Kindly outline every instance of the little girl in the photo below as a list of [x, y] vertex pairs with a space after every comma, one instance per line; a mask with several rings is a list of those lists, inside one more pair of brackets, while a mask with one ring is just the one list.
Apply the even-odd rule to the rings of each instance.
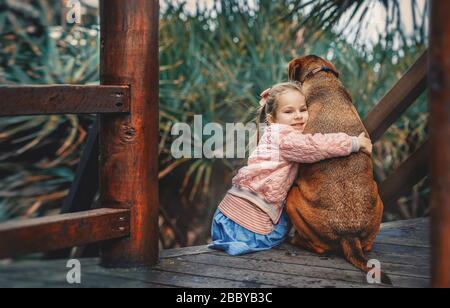
[[287, 195], [298, 174], [298, 163], [312, 163], [331, 158], [347, 156], [361, 150], [371, 155], [372, 145], [370, 140], [364, 137], [364, 132], [358, 137], [353, 137], [343, 133], [310, 135], [302, 133], [308, 121], [308, 112], [306, 104], [306, 99], [299, 84], [295, 82], [288, 82], [275, 85], [261, 94], [260, 108], [257, 120], [258, 126], [262, 122], [268, 123], [257, 146], [248, 159], [248, 165], [240, 169], [237, 174], [232, 180], [233, 185], [220, 204], [214, 216], [212, 224], [212, 242], [209, 248], [222, 250], [231, 255], [237, 255], [269, 249], [282, 243], [286, 238], [290, 230], [291, 225], [285, 212], [284, 207]]

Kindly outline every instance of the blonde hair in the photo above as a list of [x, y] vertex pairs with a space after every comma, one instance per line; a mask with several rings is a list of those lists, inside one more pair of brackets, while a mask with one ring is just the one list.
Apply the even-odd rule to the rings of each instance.
[[260, 138], [259, 134], [260, 130], [260, 124], [263, 123], [268, 124], [267, 116], [270, 115], [274, 118], [276, 118], [276, 113], [278, 108], [279, 102], [279, 97], [287, 92], [292, 91], [297, 91], [304, 95], [301, 84], [296, 81], [288, 81], [290, 82], [279, 83], [275, 85], [269, 90], [267, 95], [260, 100], [261, 107], [257, 110], [257, 114], [256, 121], [258, 134], [257, 137], [258, 144]]

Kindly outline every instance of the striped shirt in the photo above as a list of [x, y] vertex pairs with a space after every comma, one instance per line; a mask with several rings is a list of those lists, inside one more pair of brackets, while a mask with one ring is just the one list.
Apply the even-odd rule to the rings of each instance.
[[228, 192], [222, 201], [219, 205], [219, 210], [227, 217], [239, 225], [255, 233], [265, 235], [269, 234], [274, 230], [274, 226], [268, 214], [263, 211], [253, 203], [243, 198], [233, 195]]

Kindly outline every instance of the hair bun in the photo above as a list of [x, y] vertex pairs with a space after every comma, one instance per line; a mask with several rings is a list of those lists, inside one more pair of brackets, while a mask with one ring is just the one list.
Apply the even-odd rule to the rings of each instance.
[[264, 99], [268, 97], [272, 88], [269, 88], [265, 90], [260, 94], [260, 97]]

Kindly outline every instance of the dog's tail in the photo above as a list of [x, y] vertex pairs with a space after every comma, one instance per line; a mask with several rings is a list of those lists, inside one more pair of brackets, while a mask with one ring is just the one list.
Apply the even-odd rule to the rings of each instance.
[[[364, 253], [362, 247], [361, 243], [359, 239], [355, 238], [347, 239], [349, 238], [345, 238], [341, 240], [341, 248], [346, 259], [350, 263], [359, 269], [367, 273], [372, 269], [367, 266], [368, 262], [367, 258]], [[381, 282], [385, 284], [392, 285], [392, 282], [388, 275], [381, 271]]]

